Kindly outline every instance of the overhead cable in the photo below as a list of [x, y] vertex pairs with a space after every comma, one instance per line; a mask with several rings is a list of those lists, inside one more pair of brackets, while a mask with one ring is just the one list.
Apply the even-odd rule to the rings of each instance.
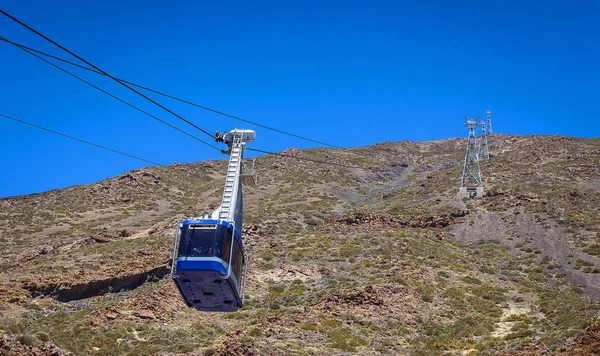
[[168, 126], [173, 129], [178, 131], [208, 146], [221, 152], [221, 149], [171, 124], [124, 100], [80, 77], [59, 66], [36, 54], [25, 48], [17, 46], [19, 48], [33, 56], [41, 60], [54, 67], [71, 76], [100, 91], [109, 96], [121, 102], [146, 115]]
[[[72, 73], [69, 71], [41, 57], [29, 49], [15, 44], [15, 46], [69, 75], [100, 91], [109, 96], [123, 103], [148, 116], [182, 133], [217, 150], [223, 152], [221, 149], [200, 139], [177, 127], [157, 117], [122, 99], [99, 87]], [[274, 155], [317, 163], [340, 167], [364, 169], [365, 170], [370, 170], [371, 168], [324, 161], [294, 156], [281, 153], [277, 153], [253, 148], [245, 148], [248, 150], [270, 155]], [[0, 35], [0, 41], [5, 39]]]
[[370, 170], [373, 168], [367, 167], [363, 167], [355, 165], [350, 165], [333, 162], [331, 162], [302, 157], [295, 156], [282, 153], [271, 152], [263, 150], [246, 147], [245, 150], [257, 152], [266, 154], [280, 156], [290, 158], [307, 161], [334, 166], [344, 167], [349, 168], [354, 168], [366, 170]]
[[153, 161], [152, 161], [117, 150], [97, 144], [81, 139], [56, 131], [25, 121], [16, 118], [0, 113], [0, 116], [30, 126], [73, 140], [89, 145], [109, 151], [115, 153], [132, 158], [148, 163], [158, 166], [165, 166], [161, 164]]
[[209, 136], [214, 137], [211, 133], [205, 130], [159, 103], [111, 75], [63, 46], [48, 37], [5, 11], [0, 8], [0, 13], [4, 15], [47, 41], [88, 65], [104, 75], [112, 79], [123, 86], [144, 98], [159, 107], [195, 128]]
[[[299, 135], [288, 132], [239, 117], [205, 106], [153, 89], [127, 80], [115, 77], [119, 81], [162, 96], [187, 104], [213, 113], [237, 120], [276, 132], [300, 139], [335, 148], [343, 148], [338, 146]], [[85, 70], [96, 74], [105, 75], [99, 71], [59, 57], [12, 41], [0, 36], [0, 40], [42, 55]]]

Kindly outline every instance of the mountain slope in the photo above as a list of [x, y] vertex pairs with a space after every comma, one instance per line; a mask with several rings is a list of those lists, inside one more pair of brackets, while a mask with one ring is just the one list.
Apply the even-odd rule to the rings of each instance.
[[514, 353], [535, 354], [546, 349], [584, 355], [598, 340], [596, 328], [580, 336], [594, 321], [600, 309], [600, 196], [600, 141], [559, 137], [527, 137], [495, 135], [490, 139], [495, 155], [481, 165], [488, 196], [477, 200], [456, 200], [465, 140], [453, 139], [431, 142], [388, 142], [356, 149], [287, 150], [285, 154], [364, 166], [366, 170], [331, 166], [281, 157], [257, 158], [258, 186], [245, 188], [245, 240], [250, 258], [247, 306], [238, 312], [226, 314], [201, 313], [185, 307], [168, 275], [175, 221], [213, 210], [220, 202], [226, 162], [216, 161], [147, 168], [89, 185], [0, 200], [0, 251], [1, 348], [5, 353], [146, 354], [162, 352], [204, 354], [321, 354], [325, 353], [396, 354], [477, 354]]

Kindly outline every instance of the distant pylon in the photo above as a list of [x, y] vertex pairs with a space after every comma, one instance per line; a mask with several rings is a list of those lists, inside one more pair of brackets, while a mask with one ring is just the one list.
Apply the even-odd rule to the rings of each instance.
[[475, 133], [475, 128], [479, 123], [479, 116], [464, 116], [465, 124], [469, 129], [467, 146], [465, 156], [463, 172], [460, 189], [459, 190], [459, 197], [465, 197], [472, 198], [483, 195], [483, 187], [480, 170], [479, 162], [477, 141]]
[[486, 112], [487, 117], [486, 120], [487, 132], [488, 134], [492, 134], [493, 133], [492, 126], [491, 111], [489, 110], [487, 111]]
[[480, 121], [481, 129], [481, 136], [479, 141], [478, 154], [479, 159], [489, 159], [490, 155], [489, 156], [488, 139], [487, 121], [482, 121], [481, 123]]
[[[487, 111], [486, 112], [486, 120], [487, 136], [491, 135], [493, 133], [492, 124], [491, 111], [489, 110]], [[488, 150], [488, 158], [494, 150], [495, 148], [492, 141], [492, 144], [489, 145]]]

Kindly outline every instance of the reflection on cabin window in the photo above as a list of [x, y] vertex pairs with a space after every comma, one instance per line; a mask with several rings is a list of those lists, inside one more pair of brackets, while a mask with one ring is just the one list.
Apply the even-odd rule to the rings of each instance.
[[[181, 231], [181, 237], [179, 249], [179, 256], [194, 257], [217, 257], [222, 258], [223, 254], [229, 255], [230, 241], [226, 244], [229, 246], [224, 246], [224, 241], [227, 240], [226, 235], [230, 235], [227, 228], [221, 225], [184, 225]], [[227, 249], [227, 253], [223, 252], [225, 247]]]
[[240, 281], [241, 280], [242, 270], [242, 263], [243, 259], [241, 246], [237, 240], [237, 239], [234, 241], [234, 245], [232, 261], [232, 272], [234, 275], [236, 282], [238, 282], [238, 290], [240, 286], [239, 280]]

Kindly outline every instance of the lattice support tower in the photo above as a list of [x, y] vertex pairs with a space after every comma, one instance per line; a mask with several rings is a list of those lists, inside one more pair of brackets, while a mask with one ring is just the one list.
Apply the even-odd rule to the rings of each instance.
[[466, 150], [462, 177], [458, 195], [461, 198], [473, 198], [480, 196], [484, 193], [479, 163], [477, 140], [475, 132], [475, 128], [479, 125], [479, 116], [464, 116], [465, 124], [469, 129], [467, 145]]
[[[493, 134], [492, 124], [491, 111], [489, 110], [487, 111], [486, 112], [486, 128], [487, 136]], [[492, 141], [492, 143], [488, 146], [488, 156], [490, 156], [492, 152], [493, 152], [495, 148]]]
[[481, 130], [481, 134], [479, 142], [478, 153], [478, 158], [481, 159], [489, 159], [490, 156], [489, 151], [488, 142], [488, 138], [487, 121], [482, 121], [481, 123], [480, 121]]

